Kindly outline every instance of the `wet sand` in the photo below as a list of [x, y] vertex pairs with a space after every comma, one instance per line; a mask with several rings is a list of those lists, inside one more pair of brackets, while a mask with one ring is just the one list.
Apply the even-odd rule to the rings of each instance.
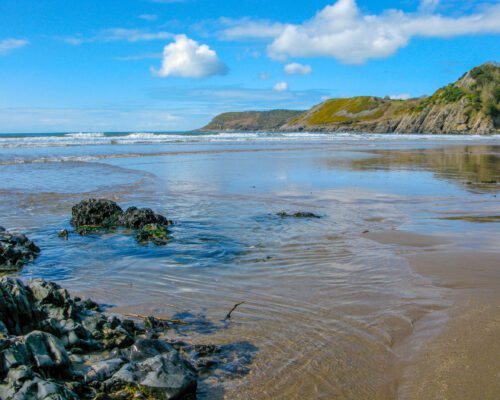
[[[493, 400], [498, 399], [500, 392], [500, 252], [448, 250], [442, 251], [434, 247], [446, 242], [442, 239], [428, 235], [421, 235], [408, 232], [391, 231], [367, 234], [367, 236], [382, 243], [415, 248], [427, 247], [424, 252], [405, 255], [412, 269], [419, 274], [429, 278], [434, 285], [451, 289], [447, 295], [453, 303], [444, 315], [429, 315], [420, 322], [414, 333], [394, 348], [400, 356], [403, 368], [397, 391], [397, 398], [417, 400], [436, 399], [450, 399], [463, 400], [476, 399]], [[428, 335], [433, 329], [435, 335]]]
[[[133, 146], [127, 155], [122, 146], [64, 148], [64, 156], [91, 160], [86, 162], [63, 161], [21, 164], [6, 151], [0, 171], [8, 177], [3, 187], [2, 224], [22, 228], [44, 249], [40, 257], [18, 274], [23, 279], [40, 276], [58, 282], [75, 293], [90, 296], [107, 305], [109, 312], [147, 314], [186, 319], [190, 327], [171, 332], [172, 337], [196, 343], [229, 344], [236, 350], [220, 378], [200, 384], [199, 399], [413, 399], [435, 378], [426, 371], [440, 371], [448, 353], [447, 326], [463, 340], [463, 353], [475, 348], [472, 338], [453, 323], [467, 327], [471, 320], [463, 321], [457, 317], [473, 318], [480, 304], [468, 302], [464, 294], [475, 293], [474, 301], [490, 290], [483, 282], [499, 282], [492, 268], [500, 237], [495, 219], [439, 219], [447, 216], [498, 215], [497, 186], [488, 182], [499, 180], [498, 146], [450, 146], [440, 150], [437, 140], [420, 144], [394, 141], [366, 142], [344, 140], [341, 144], [232, 144], [226, 149], [214, 145], [150, 146], [146, 155]], [[125, 234], [82, 237], [72, 234], [67, 242], [57, 237], [56, 232], [67, 227], [72, 204], [87, 196], [110, 197], [124, 206], [148, 206], [174, 220], [171, 243], [164, 247], [138, 246], [134, 238]], [[472, 284], [466, 267], [448, 271], [449, 256], [460, 253], [460, 261], [470, 254], [483, 254], [490, 264], [481, 264], [481, 278]], [[278, 212], [308, 211], [322, 216], [317, 219], [279, 218]], [[58, 156], [60, 149], [25, 150], [27, 159]], [[476, 331], [493, 332], [486, 317], [476, 320]], [[244, 300], [227, 325], [220, 322], [233, 305]], [[485, 371], [483, 385], [494, 392], [495, 386]], [[432, 358], [436, 364], [423, 363]]]
[[500, 272], [500, 253], [468, 252], [456, 252], [440, 252], [417, 255], [409, 257], [410, 264], [417, 272], [430, 277], [434, 283], [452, 289], [454, 304], [448, 312], [449, 320], [441, 333], [427, 344], [422, 351], [415, 356], [414, 361], [407, 369], [398, 393], [401, 399], [455, 399], [459, 400], [476, 399], [495, 400], [500, 394]]

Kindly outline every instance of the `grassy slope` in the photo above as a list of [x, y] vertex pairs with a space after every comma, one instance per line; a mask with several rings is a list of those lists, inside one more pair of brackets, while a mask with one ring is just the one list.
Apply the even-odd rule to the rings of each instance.
[[305, 128], [338, 126], [342, 127], [363, 128], [377, 125], [390, 126], [393, 122], [402, 120], [405, 116], [417, 118], [430, 112], [437, 113], [444, 110], [448, 113], [455, 111], [466, 115], [469, 121], [473, 121], [479, 118], [491, 118], [495, 127], [499, 127], [500, 105], [500, 68], [493, 64], [485, 64], [473, 69], [464, 75], [456, 82], [448, 85], [436, 91], [432, 96], [416, 99], [404, 100], [393, 100], [385, 98], [371, 97], [366, 96], [349, 98], [331, 99], [315, 107], [308, 112], [288, 122], [288, 127], [301, 126]]
[[352, 130], [382, 132], [453, 132], [468, 133], [472, 132], [489, 133], [498, 131], [500, 124], [500, 68], [498, 64], [488, 63], [475, 68], [463, 75], [459, 80], [436, 91], [432, 96], [415, 99], [403, 100], [366, 96], [330, 99], [305, 112], [279, 110], [264, 112], [225, 113], [218, 116], [202, 130], [318, 130]]

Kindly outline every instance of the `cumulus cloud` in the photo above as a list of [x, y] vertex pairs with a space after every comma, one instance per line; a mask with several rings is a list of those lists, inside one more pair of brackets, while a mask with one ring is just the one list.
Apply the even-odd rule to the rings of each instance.
[[408, 44], [415, 37], [447, 38], [464, 35], [491, 34], [500, 32], [500, 4], [483, 5], [477, 12], [461, 16], [448, 17], [436, 13], [436, 8], [440, 5], [440, 0], [421, 0], [418, 9], [414, 13], [395, 9], [390, 9], [377, 14], [363, 14], [354, 0], [337, 0], [336, 2], [323, 8], [312, 18], [300, 24], [285, 24], [267, 20], [237, 19], [220, 18], [218, 22], [221, 27], [218, 32], [218, 36], [227, 40], [264, 39], [273, 40], [268, 47], [268, 54], [274, 59], [285, 60], [289, 57], [331, 57], [348, 64], [360, 64], [370, 59], [389, 57]]
[[218, 57], [215, 51], [211, 49], [207, 45], [201, 44], [189, 38], [185, 35], [176, 35], [175, 41], [165, 46], [163, 53], [163, 59], [161, 68], [157, 70], [153, 68], [151, 69], [153, 74], [160, 77], [164, 77], [173, 76], [199, 78], [217, 75], [225, 75], [228, 71], [227, 67]]
[[279, 82], [275, 84], [273, 88], [274, 91], [281, 92], [287, 91], [289, 87], [287, 82]]
[[4, 55], [14, 50], [25, 46], [29, 44], [28, 40], [22, 39], [9, 38], [9, 39], [0, 40], [0, 55]]
[[296, 74], [301, 75], [305, 75], [309, 74], [313, 71], [312, 70], [311, 66], [297, 63], [290, 63], [286, 65], [285, 64], [284, 70], [286, 74], [292, 75]]
[[324, 8], [311, 19], [299, 25], [288, 24], [268, 47], [270, 56], [277, 59], [285, 59], [289, 57], [332, 57], [349, 64], [360, 64], [369, 59], [384, 58], [394, 54], [397, 50], [406, 46], [413, 37], [435, 37], [444, 38], [463, 35], [500, 32], [500, 5], [494, 5], [484, 8], [482, 12], [461, 17], [447, 17], [430, 13], [437, 5], [437, 1], [422, 1], [421, 6], [421, 13], [408, 13], [398, 10], [388, 10], [379, 15], [363, 15], [354, 0], [338, 0], [337, 2]]

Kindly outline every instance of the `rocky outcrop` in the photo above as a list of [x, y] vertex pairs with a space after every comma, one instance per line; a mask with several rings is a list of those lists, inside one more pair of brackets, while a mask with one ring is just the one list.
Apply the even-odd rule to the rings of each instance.
[[8, 232], [5, 228], [0, 227], [0, 272], [16, 271], [28, 262], [32, 261], [37, 257], [41, 250], [30, 240], [23, 234], [16, 234]]
[[97, 310], [98, 306], [93, 302], [70, 297], [66, 290], [55, 284], [38, 279], [25, 284], [14, 278], [1, 278], [0, 286], [0, 398], [5, 400], [24, 399], [46, 399], [113, 398], [127, 399], [138, 398], [173, 399], [191, 398], [195, 395], [197, 386], [197, 371], [181, 353], [181, 347], [154, 338], [158, 334], [152, 334], [131, 321], [106, 316]]
[[[146, 244], [150, 241], [158, 245], [166, 244], [168, 240], [168, 226], [172, 224], [172, 221], [148, 208], [143, 208], [131, 207], [124, 211], [115, 202], [105, 199], [89, 199], [82, 201], [73, 207], [72, 212], [71, 224], [75, 227], [76, 232], [82, 235], [93, 233], [105, 230], [114, 230], [120, 228], [132, 229], [137, 231], [136, 236], [138, 242]], [[60, 236], [67, 238], [67, 232]]]
[[150, 208], [144, 208], [130, 207], [120, 216], [119, 220], [122, 225], [128, 228], [133, 229], [140, 229], [149, 224], [155, 224], [165, 226], [172, 224], [168, 219], [161, 215], [154, 213]]
[[110, 228], [117, 225], [119, 217], [123, 215], [123, 211], [114, 201], [103, 199], [87, 199], [89, 200], [84, 200], [72, 207], [72, 215], [71, 222], [76, 228], [89, 227], [103, 227]]

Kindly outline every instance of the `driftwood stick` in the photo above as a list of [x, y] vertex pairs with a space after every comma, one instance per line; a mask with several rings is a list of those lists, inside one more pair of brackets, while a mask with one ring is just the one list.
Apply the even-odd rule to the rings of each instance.
[[225, 317], [223, 321], [225, 321], [231, 318], [231, 314], [235, 311], [237, 307], [245, 303], [245, 301], [241, 301], [243, 302], [236, 303], [228, 313]]
[[[169, 323], [174, 324], [187, 325], [187, 322], [177, 319], [168, 319], [157, 317], [151, 316], [155, 319], [161, 322]], [[138, 314], [129, 313], [125, 313], [124, 315], [130, 317], [145, 319], [149, 317], [149, 316]]]

